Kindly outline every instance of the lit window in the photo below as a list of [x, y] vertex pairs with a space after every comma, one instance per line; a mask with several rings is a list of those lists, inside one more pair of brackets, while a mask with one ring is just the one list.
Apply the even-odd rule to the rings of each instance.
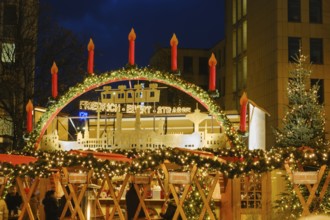
[[1, 61], [4, 63], [14, 63], [15, 61], [15, 44], [13, 43], [3, 43], [2, 46]]
[[243, 39], [243, 50], [246, 51], [247, 49], [247, 21], [244, 21], [243, 24], [243, 37], [242, 35]]
[[246, 177], [241, 177], [240, 180], [240, 187], [241, 207], [243, 209], [249, 208], [256, 209], [261, 209], [262, 207], [262, 189], [261, 176], [256, 174], [255, 175], [251, 175]]
[[243, 0], [243, 16], [246, 16], [247, 14], [247, 0]]

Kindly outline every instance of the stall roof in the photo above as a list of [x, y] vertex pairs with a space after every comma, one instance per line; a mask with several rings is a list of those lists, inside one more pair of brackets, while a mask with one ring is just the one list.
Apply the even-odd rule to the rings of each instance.
[[0, 154], [0, 162], [5, 163], [3, 162], [9, 163], [13, 165], [17, 165], [33, 163], [37, 161], [38, 159], [38, 158], [30, 156], [19, 155], [9, 154]]

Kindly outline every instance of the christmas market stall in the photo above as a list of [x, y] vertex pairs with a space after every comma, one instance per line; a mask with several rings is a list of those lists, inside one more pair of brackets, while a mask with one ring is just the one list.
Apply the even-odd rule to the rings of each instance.
[[[88, 69], [84, 81], [72, 87], [64, 94], [58, 95], [57, 86], [58, 69], [55, 62], [51, 68], [52, 80], [52, 96], [46, 109], [37, 111], [30, 100], [26, 107], [27, 124], [26, 145], [23, 150], [0, 156], [0, 192], [3, 198], [12, 184], [18, 187], [22, 202], [19, 213], [12, 216], [18, 219], [45, 219], [44, 207], [40, 203], [36, 213], [31, 203], [37, 194], [40, 202], [50, 190], [60, 202], [58, 209], [60, 219], [139, 219], [207, 219], [216, 220], [277, 219], [294, 219], [316, 213], [330, 214], [329, 169], [330, 159], [329, 143], [325, 138], [324, 128], [325, 123], [322, 105], [317, 102], [317, 86], [307, 90], [304, 83], [310, 78], [310, 72], [303, 68], [304, 56], [300, 57], [288, 87], [289, 104], [283, 127], [274, 130], [276, 142], [273, 146], [266, 147], [266, 111], [249, 99], [245, 90], [236, 101], [240, 109], [229, 113], [222, 110], [217, 99], [220, 95], [216, 88], [216, 59], [212, 52], [209, 61], [209, 87], [207, 91], [180, 78], [180, 72], [177, 67], [177, 50], [178, 40], [174, 34], [171, 40], [171, 72], [161, 71], [147, 67], [139, 69], [135, 63], [135, 32], [133, 28], [129, 34], [129, 61], [124, 68], [99, 74], [94, 73], [94, 44], [91, 39], [88, 45]], [[160, 91], [168, 87], [176, 89], [194, 100], [195, 108], [183, 106], [164, 106], [159, 103]], [[81, 100], [79, 104], [80, 117], [60, 115], [61, 111], [74, 100], [90, 91], [101, 96], [93, 100]], [[79, 127], [75, 126], [74, 119], [79, 120]], [[76, 131], [74, 135], [66, 134], [71, 130]]]

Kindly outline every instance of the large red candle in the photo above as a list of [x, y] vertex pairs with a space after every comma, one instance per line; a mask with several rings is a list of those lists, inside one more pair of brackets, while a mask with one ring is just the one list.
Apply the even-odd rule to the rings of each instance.
[[27, 117], [26, 120], [26, 129], [27, 133], [30, 133], [32, 130], [32, 123], [33, 119], [32, 115], [33, 109], [33, 105], [31, 100], [29, 100], [26, 106]]
[[51, 68], [52, 80], [52, 97], [55, 98], [57, 97], [58, 93], [58, 68], [55, 62], [53, 62], [53, 64]]
[[132, 27], [131, 31], [128, 36], [129, 44], [129, 63], [130, 65], [134, 65], [135, 63], [135, 43], [136, 35], [133, 28]]
[[241, 110], [240, 115], [240, 131], [242, 132], [246, 132], [246, 120], [247, 106], [248, 100], [246, 92], [243, 92], [243, 93], [240, 99]]
[[217, 61], [213, 53], [212, 54], [210, 58], [208, 64], [209, 62], [209, 91], [215, 91], [216, 89], [216, 67]]
[[177, 69], [177, 50], [178, 40], [175, 34], [174, 33], [170, 41], [171, 49], [171, 69], [172, 71], [176, 71]]
[[88, 51], [88, 63], [87, 70], [88, 74], [93, 74], [94, 70], [94, 44], [91, 38], [90, 40], [87, 47]]

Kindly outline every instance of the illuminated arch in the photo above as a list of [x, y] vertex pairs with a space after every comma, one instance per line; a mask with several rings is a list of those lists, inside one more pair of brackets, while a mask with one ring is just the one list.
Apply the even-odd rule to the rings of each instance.
[[58, 100], [53, 103], [42, 116], [37, 123], [34, 129], [30, 134], [27, 148], [37, 148], [40, 141], [48, 126], [61, 110], [72, 101], [83, 94], [91, 90], [110, 83], [129, 80], [143, 80], [162, 83], [172, 87], [174, 87], [186, 93], [195, 99], [209, 111], [217, 121], [221, 122], [222, 126], [225, 128], [225, 132], [232, 145], [237, 148], [245, 147], [239, 136], [233, 127], [232, 124], [216, 102], [210, 97], [208, 93], [199, 87], [191, 83], [189, 83], [178, 77], [170, 73], [146, 68], [133, 68], [123, 69], [125, 68], [119, 70], [111, 71], [98, 75], [90, 75], [81, 83], [79, 83], [75, 86], [70, 88], [64, 95], [60, 96]]

